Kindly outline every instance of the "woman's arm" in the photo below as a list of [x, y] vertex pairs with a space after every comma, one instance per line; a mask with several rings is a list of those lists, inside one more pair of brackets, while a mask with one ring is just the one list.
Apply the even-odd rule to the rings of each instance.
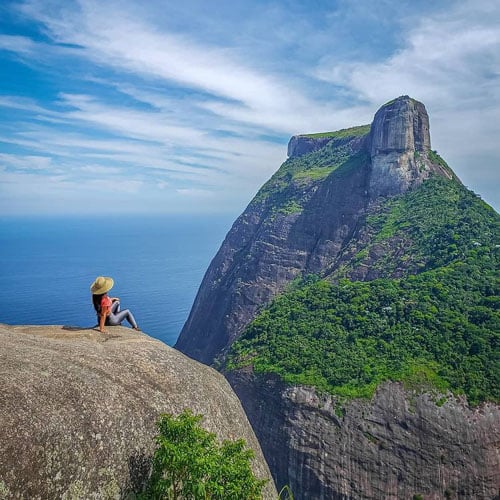
[[105, 324], [106, 317], [108, 316], [110, 309], [109, 307], [102, 307], [101, 310], [100, 318], [99, 323], [99, 328], [101, 333], [107, 333], [104, 328]]

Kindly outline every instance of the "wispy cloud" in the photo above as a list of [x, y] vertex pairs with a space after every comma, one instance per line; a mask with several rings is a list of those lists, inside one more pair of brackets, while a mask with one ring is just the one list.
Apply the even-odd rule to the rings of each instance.
[[[25, 5], [24, 10], [40, 22], [44, 23], [53, 39], [61, 43], [77, 45], [82, 48], [81, 55], [99, 64], [154, 80], [159, 80], [182, 87], [194, 104], [225, 119], [261, 127], [277, 132], [289, 134], [319, 126], [323, 128], [331, 123], [333, 114], [346, 113], [345, 107], [323, 101], [319, 102], [309, 98], [303, 89], [290, 84], [285, 70], [272, 73], [260, 71], [244, 64], [244, 54], [239, 54], [237, 49], [197, 43], [190, 36], [160, 30], [155, 26], [107, 3], [86, 1], [79, 3], [78, 15], [71, 9], [58, 10], [56, 16], [45, 2], [32, 2]], [[150, 101], [154, 106], [161, 104], [161, 100]]]
[[[9, 73], [5, 90], [0, 87], [0, 105], [6, 118], [0, 122], [0, 166], [5, 200], [4, 207], [19, 207], [38, 182], [40, 204], [71, 193], [82, 209], [86, 195], [110, 188], [115, 209], [167, 211], [199, 209], [240, 210], [284, 159], [289, 134], [331, 130], [368, 122], [382, 103], [404, 93], [423, 101], [430, 112], [433, 143], [467, 183], [500, 205], [492, 187], [497, 176], [500, 103], [500, 9], [494, 2], [446, 0], [438, 5], [433, 2], [382, 2], [375, 11], [368, 0], [343, 1], [313, 9], [299, 1], [267, 3], [219, 2], [202, 14], [202, 3], [191, 0], [179, 4], [119, 2], [30, 0], [12, 7], [21, 20], [18, 34], [0, 35], [0, 56], [29, 69], [28, 77]], [[481, 165], [472, 170], [467, 166], [480, 148]], [[31, 22], [29, 33], [21, 28]], [[29, 89], [29, 77], [36, 83]]]
[[[466, 1], [432, 18], [421, 17], [409, 29], [404, 44], [385, 60], [370, 62], [360, 62], [352, 61], [340, 63], [326, 60], [315, 69], [317, 77], [347, 89], [356, 99], [375, 104], [386, 101], [404, 92], [424, 102], [431, 116], [432, 140], [466, 183], [485, 194], [487, 198], [498, 205], [499, 201], [490, 180], [493, 172], [498, 172], [498, 137], [500, 133], [500, 4], [492, 2], [472, 2]], [[478, 165], [470, 158], [482, 156], [482, 162]]]
[[500, 15], [498, 8], [495, 17], [485, 17], [479, 25], [471, 22], [471, 16], [477, 17], [481, 4], [475, 3], [459, 9], [460, 17], [449, 12], [435, 19], [420, 19], [409, 32], [404, 45], [386, 60], [372, 62], [354, 62], [334, 63], [324, 62], [316, 71], [317, 76], [330, 82], [345, 87], [358, 97], [373, 102], [391, 98], [404, 88], [408, 93], [423, 99], [448, 103], [450, 94], [460, 98], [460, 103], [476, 105], [480, 99], [489, 98], [500, 93], [498, 82], [500, 75], [500, 27], [498, 23]]
[[0, 50], [4, 50], [26, 55], [32, 54], [36, 50], [39, 45], [31, 39], [27, 37], [23, 36], [10, 35], [0, 34]]

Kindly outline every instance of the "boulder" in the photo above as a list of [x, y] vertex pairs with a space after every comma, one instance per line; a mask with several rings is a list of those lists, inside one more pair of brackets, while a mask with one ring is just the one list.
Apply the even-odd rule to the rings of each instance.
[[[190, 359], [159, 341], [124, 327], [109, 327], [110, 334], [102, 334], [96, 330], [53, 326], [16, 326], [0, 325], [0, 478], [0, 498], [52, 499], [57, 498], [122, 498], [142, 488], [148, 475], [156, 431], [155, 423], [161, 413], [178, 414], [186, 409], [205, 416], [201, 424], [222, 439], [244, 439], [256, 455], [252, 465], [259, 478], [271, 478], [259, 445], [238, 399], [222, 375], [210, 368]], [[265, 490], [264, 498], [277, 498], [272, 479]]]

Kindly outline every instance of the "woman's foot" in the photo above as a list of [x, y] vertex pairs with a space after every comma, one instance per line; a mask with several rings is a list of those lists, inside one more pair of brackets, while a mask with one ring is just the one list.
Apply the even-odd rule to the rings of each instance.
[[133, 327], [134, 330], [140, 332], [141, 332], [141, 329], [137, 326], [138, 327]]

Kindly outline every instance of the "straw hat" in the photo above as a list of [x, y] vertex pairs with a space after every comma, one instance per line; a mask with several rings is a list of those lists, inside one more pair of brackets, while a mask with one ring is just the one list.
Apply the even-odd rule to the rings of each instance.
[[103, 294], [107, 292], [112, 288], [114, 284], [114, 280], [110, 277], [98, 276], [90, 288], [92, 294], [98, 295]]

